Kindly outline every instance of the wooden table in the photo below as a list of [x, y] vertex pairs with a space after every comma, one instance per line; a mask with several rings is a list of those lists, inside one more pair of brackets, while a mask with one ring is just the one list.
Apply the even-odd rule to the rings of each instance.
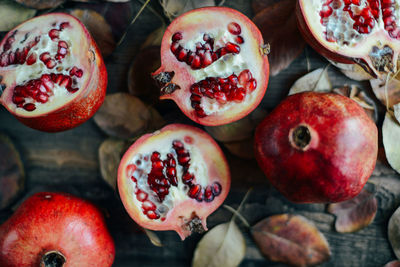
[[[54, 134], [45, 133], [30, 129], [21, 124], [3, 108], [0, 108], [0, 131], [9, 135], [15, 143], [22, 155], [26, 173], [26, 189], [14, 207], [26, 196], [38, 191], [51, 190], [68, 192], [90, 200], [98, 205], [106, 212], [108, 225], [116, 244], [116, 257], [114, 266], [190, 266], [196, 243], [200, 240], [201, 235], [195, 234], [182, 243], [175, 232], [158, 232], [164, 247], [154, 247], [145, 235], [126, 213], [117, 195], [102, 179], [99, 171], [98, 148], [107, 137], [91, 120], [72, 130]], [[242, 212], [249, 222], [253, 224], [269, 215], [281, 213], [291, 213], [303, 215], [314, 222], [319, 229], [328, 239], [332, 252], [332, 258], [321, 266], [382, 266], [395, 258], [387, 237], [387, 228], [388, 220], [400, 202], [400, 176], [388, 167], [380, 164], [371, 179], [378, 183], [377, 194], [379, 209], [376, 217], [371, 225], [355, 233], [341, 234], [334, 231], [334, 216], [326, 212], [326, 206], [321, 204], [305, 205], [293, 204], [286, 200], [275, 190], [269, 184], [254, 160], [243, 160], [224, 150], [230, 164], [232, 173], [232, 186], [231, 191], [225, 203], [236, 208], [250, 186], [254, 188]], [[153, 14], [146, 9], [129, 31], [126, 39], [106, 60], [109, 77], [108, 93], [127, 90], [127, 74], [129, 66], [137, 53], [140, 46], [147, 35], [161, 25]], [[295, 80], [308, 72], [306, 61], [308, 56], [311, 69], [325, 66], [329, 63], [313, 51], [309, 46], [286, 70], [271, 78], [268, 89], [261, 105], [269, 110], [282, 100]], [[279, 263], [274, 263], [264, 258], [258, 250], [245, 227], [238, 222], [245, 234], [247, 246], [246, 256], [240, 266], [286, 266]], [[210, 228], [231, 218], [231, 213], [224, 208], [220, 208], [208, 218], [208, 224]], [[250, 1], [226, 1], [226, 5], [240, 10], [251, 17]], [[330, 66], [330, 74], [334, 85], [342, 85], [348, 81]], [[0, 210], [0, 222], [5, 221], [12, 213], [12, 209]], [[140, 8], [140, 3], [132, 1], [134, 13]], [[178, 121], [185, 117], [176, 111]], [[152, 5], [157, 9], [157, 1], [153, 1]], [[368, 87], [368, 82], [361, 84]]]

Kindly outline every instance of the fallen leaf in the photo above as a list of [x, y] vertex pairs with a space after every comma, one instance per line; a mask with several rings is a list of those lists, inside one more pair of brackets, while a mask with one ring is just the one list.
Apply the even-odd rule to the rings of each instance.
[[8, 31], [10, 30], [19, 24], [30, 18], [31, 18], [36, 14], [36, 10], [19, 5], [12, 1], [8, 0], [0, 0], [0, 18], [1, 16], [0, 25], [0, 31]]
[[271, 260], [285, 263], [296, 266], [306, 266], [319, 264], [329, 259], [331, 254], [328, 243], [322, 233], [315, 227], [313, 223], [302, 216], [286, 214], [282, 214], [269, 217], [261, 221], [252, 227], [251, 232], [254, 239], [263, 254]]
[[215, 1], [213, 0], [160, 0], [160, 3], [163, 8], [165, 14], [171, 21], [175, 18], [184, 13], [190, 10], [197, 8], [209, 6], [215, 6]]
[[382, 135], [383, 143], [387, 159], [391, 167], [399, 173], [400, 173], [400, 145], [399, 141], [400, 131], [400, 125], [392, 116], [389, 112], [387, 112], [383, 123], [382, 130]]
[[159, 28], [154, 31], [148, 35], [146, 39], [141, 46], [141, 49], [144, 49], [148, 47], [158, 47], [158, 54], [157, 52], [159, 58], [160, 56], [160, 48], [162, 40], [163, 37], [167, 27], [165, 24]]
[[344, 75], [353, 80], [359, 81], [370, 80], [374, 78], [368, 73], [358, 64], [345, 64], [337, 62], [327, 59], [330, 63], [339, 69]]
[[212, 266], [219, 267], [223, 266], [226, 267], [234, 267], [238, 266], [245, 256], [246, 247], [245, 240], [242, 233], [234, 221], [231, 221], [226, 223], [220, 224], [211, 229], [200, 241], [197, 245], [192, 264], [193, 267], [214, 267]]
[[152, 131], [157, 130], [165, 126], [166, 122], [164, 119], [156, 109], [151, 106], [146, 107], [149, 109], [150, 115], [150, 120], [147, 131]]
[[374, 194], [364, 188], [357, 196], [349, 200], [337, 203], [333, 203], [328, 205], [328, 211], [336, 216], [335, 228], [337, 232], [344, 233], [354, 232], [359, 230], [367, 226], [374, 220], [377, 210], [377, 200], [374, 195]]
[[400, 267], [400, 261], [396, 260], [389, 262], [388, 263], [383, 266], [385, 267]]
[[278, 74], [282, 70], [286, 68], [300, 55], [304, 48], [305, 44], [297, 26], [295, 10], [296, 1], [290, 0], [284, 0], [276, 3], [265, 8], [254, 17], [253, 21], [258, 27], [263, 36], [265, 43], [270, 45], [271, 52], [268, 56], [270, 67], [270, 75], [273, 76]]
[[98, 154], [99, 158], [100, 171], [103, 178], [115, 191], [117, 185], [117, 181], [118, 167], [123, 154], [127, 145], [125, 141], [112, 139], [107, 139], [100, 145]]
[[86, 27], [89, 31], [99, 47], [102, 54], [105, 57], [111, 54], [115, 50], [116, 44], [112, 32], [110, 25], [106, 21], [103, 16], [95, 11], [87, 9], [74, 9], [69, 11], [69, 13], [79, 19]]
[[370, 80], [371, 87], [376, 97], [380, 100], [382, 104], [388, 108], [391, 108], [396, 104], [400, 103], [400, 74], [398, 74], [395, 78], [389, 77], [383, 77], [380, 79], [374, 79]]
[[152, 104], [159, 102], [160, 90], [151, 75], [161, 64], [160, 55], [160, 46], [152, 46], [140, 50], [138, 54], [135, 58], [129, 70], [128, 75], [128, 87], [129, 93], [135, 96], [140, 97], [143, 101], [147, 103]]
[[94, 117], [94, 120], [99, 127], [108, 135], [124, 139], [134, 138], [136, 136], [146, 131], [150, 123], [151, 117], [151, 113], [145, 104], [139, 99], [126, 93], [114, 93], [116, 94], [107, 95], [103, 104]]
[[400, 259], [400, 208], [396, 208], [398, 209], [394, 212], [389, 221], [388, 228], [388, 237], [393, 250], [397, 258]]
[[158, 247], [162, 247], [163, 245], [161, 241], [155, 232], [152, 231], [147, 229], [143, 228], [143, 230], [148, 238], [149, 238], [150, 242], [154, 245]]
[[0, 210], [5, 208], [9, 206], [19, 195], [24, 189], [25, 180], [25, 176], [23, 167], [21, 159], [19, 154], [11, 140], [6, 136], [0, 133], [0, 200]]
[[249, 138], [247, 139], [233, 142], [225, 143], [224, 142], [224, 146], [229, 150], [229, 152], [238, 157], [245, 159], [251, 159], [255, 158], [254, 149], [254, 138]]
[[43, 9], [54, 8], [60, 5], [66, 1], [64, 0], [13, 0], [21, 4], [31, 8], [39, 9]]
[[328, 67], [324, 68], [320, 68], [313, 71], [309, 73], [298, 79], [290, 89], [288, 95], [290, 95], [307, 91], [324, 92], [328, 92], [332, 90], [332, 85], [328, 75], [327, 68]]

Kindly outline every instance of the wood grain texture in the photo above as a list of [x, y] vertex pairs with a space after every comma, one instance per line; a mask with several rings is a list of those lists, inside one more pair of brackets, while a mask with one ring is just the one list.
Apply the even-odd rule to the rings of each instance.
[[[108, 226], [116, 243], [116, 258], [114, 266], [122, 267], [135, 266], [190, 266], [195, 247], [201, 236], [196, 234], [182, 242], [176, 232], [157, 232], [165, 247], [154, 247], [145, 235], [126, 213], [118, 196], [101, 178], [97, 154], [99, 146], [108, 137], [90, 120], [77, 128], [61, 133], [49, 134], [30, 129], [21, 124], [0, 106], [0, 131], [10, 136], [21, 153], [25, 168], [27, 181], [25, 195], [11, 207], [0, 212], [0, 223], [5, 221], [12, 213], [13, 208], [29, 195], [35, 192], [47, 190], [68, 192], [93, 201], [106, 213]], [[234, 156], [224, 149], [230, 164], [232, 175], [232, 189], [225, 203], [236, 208], [250, 186], [254, 188], [242, 212], [245, 218], [253, 225], [267, 216], [282, 213], [293, 213], [302, 215], [315, 223], [318, 228], [327, 238], [332, 251], [332, 258], [321, 266], [382, 266], [395, 258], [387, 237], [387, 226], [390, 216], [400, 204], [400, 177], [386, 165], [379, 164], [370, 181], [375, 185], [379, 208], [375, 219], [371, 225], [355, 233], [347, 234], [340, 234], [334, 231], [334, 216], [326, 212], [326, 205], [314, 204], [303, 205], [290, 203], [275, 190], [269, 184], [254, 160], [244, 160]], [[127, 37], [115, 51], [105, 59], [109, 77], [108, 93], [123, 91], [127, 91], [127, 75], [129, 67], [140, 46], [148, 34], [159, 27], [162, 23], [146, 8], [137, 21], [129, 30]], [[294, 81], [311, 70], [330, 64], [310, 48], [306, 47], [305, 51], [286, 69], [276, 76], [271, 78], [267, 92], [261, 105], [269, 111], [284, 98]], [[263, 257], [252, 240], [248, 230], [238, 222], [246, 237], [247, 249], [245, 259], [240, 266], [244, 267], [263, 266], [286, 266], [283, 264], [271, 262]], [[174, 105], [164, 105], [159, 110], [167, 121], [190, 123]], [[208, 218], [208, 224], [210, 228], [231, 218], [231, 213], [224, 208], [220, 208]], [[361, 85], [368, 89], [368, 83], [359, 83], [350, 81], [330, 66], [329, 72], [334, 86], [340, 86], [347, 82]], [[235, 8], [252, 17], [250, 1], [242, 0], [226, 1], [225, 5]], [[138, 11], [141, 5], [139, 1], [132, 1], [134, 13]], [[158, 1], [152, 1], [152, 6], [159, 11]]]

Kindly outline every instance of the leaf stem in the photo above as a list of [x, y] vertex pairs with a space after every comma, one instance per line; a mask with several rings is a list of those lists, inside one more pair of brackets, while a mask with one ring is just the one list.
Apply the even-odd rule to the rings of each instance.
[[223, 207], [230, 211], [242, 221], [245, 226], [249, 228], [251, 227], [249, 223], [247, 221], [238, 211], [231, 207], [227, 205], [223, 205]]

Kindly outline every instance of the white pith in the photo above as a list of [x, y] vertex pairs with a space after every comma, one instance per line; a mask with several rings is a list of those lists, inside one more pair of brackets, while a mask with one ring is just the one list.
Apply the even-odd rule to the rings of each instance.
[[[330, 50], [352, 58], [361, 58], [367, 56], [373, 46], [381, 48], [389, 43], [393, 50], [400, 50], [400, 41], [391, 38], [388, 33], [384, 28], [382, 13], [376, 21], [375, 19], [375, 25], [369, 34], [362, 34], [354, 30], [353, 26], [355, 22], [349, 15], [348, 13], [342, 10], [344, 5], [342, 0], [342, 6], [338, 9], [333, 9], [333, 13], [327, 18], [327, 25], [325, 26], [320, 22], [321, 18], [320, 13], [322, 6], [326, 1], [316, 0], [304, 0], [299, 3], [305, 19], [313, 35], [322, 45]], [[350, 6], [355, 15], [360, 13], [361, 11], [367, 4], [367, 0], [360, 0], [360, 6], [352, 4]], [[395, 0], [396, 6], [395, 12], [396, 24], [399, 25], [400, 19], [399, 6], [400, 0]], [[339, 41], [337, 42], [330, 42], [326, 40], [325, 32], [330, 33]], [[345, 14], [344, 19], [339, 19], [341, 14]], [[330, 4], [331, 7], [335, 5]]]
[[[183, 143], [185, 148], [190, 154], [190, 163], [189, 172], [196, 176], [192, 184], [200, 184], [204, 189], [208, 184], [209, 178], [207, 174], [207, 166], [199, 150], [194, 146], [189, 144], [184, 141], [185, 133], [180, 133], [173, 136], [167, 136], [163, 139], [159, 140], [155, 140], [150, 144], [143, 144], [135, 155], [126, 165], [133, 164], [140, 168], [143, 172], [136, 170], [134, 171], [133, 175], [137, 180], [137, 184], [133, 181], [128, 184], [132, 188], [128, 190], [134, 194], [131, 198], [140, 211], [143, 202], [139, 201], [134, 193], [137, 188], [148, 193], [148, 199], [157, 206], [156, 212], [161, 216], [158, 220], [166, 217], [168, 213], [173, 207], [186, 200], [191, 199], [188, 195], [189, 187], [182, 182], [183, 167], [179, 165], [176, 153], [172, 146], [172, 142], [175, 140], [179, 140]], [[161, 160], [166, 160], [168, 152], [169, 153], [173, 154], [176, 161], [176, 169], [178, 184], [178, 186], [171, 185], [169, 189], [169, 194], [165, 197], [164, 201], [160, 203], [158, 196], [150, 187], [147, 182], [147, 178], [152, 168], [150, 159], [152, 151], [158, 151], [161, 155]], [[148, 156], [148, 161], [144, 161], [144, 156]], [[136, 164], [138, 159], [142, 162], [140, 165]]]
[[[250, 32], [243, 26], [241, 22], [236, 21], [241, 27], [241, 32], [239, 35], [243, 37], [245, 43], [241, 44], [238, 44], [240, 48], [240, 53], [236, 54], [227, 54], [205, 68], [194, 70], [188, 65], [186, 65], [189, 72], [194, 78], [196, 83], [208, 77], [217, 77], [226, 78], [233, 74], [239, 75], [244, 69], [249, 69], [252, 74], [254, 79], [258, 82], [261, 80], [261, 74], [255, 70], [256, 66], [255, 62], [257, 62], [256, 57], [257, 53], [250, 51], [250, 42], [248, 41], [251, 37]], [[236, 35], [231, 34], [227, 29], [227, 24], [232, 21], [229, 21], [219, 27], [221, 28], [214, 28], [211, 30], [201, 31], [191, 38], [185, 38], [185, 31], [183, 34], [183, 38], [180, 42], [184, 48], [194, 51], [196, 50], [195, 45], [198, 42], [204, 43], [203, 36], [205, 33], [214, 39], [214, 51], [221, 47], [224, 47], [227, 42], [236, 43], [235, 40]], [[201, 99], [201, 106], [206, 114], [209, 115], [219, 112], [223, 113], [223, 112], [232, 108], [233, 106], [238, 105], [239, 102], [231, 101], [221, 105], [216, 99], [212, 99], [204, 96]], [[241, 103], [252, 101], [255, 96], [256, 89], [251, 93], [247, 92], [245, 97]], [[191, 105], [189, 97], [187, 105]], [[245, 85], [238, 85], [238, 87], [242, 87]]]
[[[34, 103], [37, 108], [33, 111], [27, 111], [21, 107], [17, 107], [11, 100], [7, 104], [9, 109], [22, 116], [29, 117], [47, 113], [61, 107], [75, 98], [89, 77], [89, 73], [86, 71], [87, 67], [81, 65], [77, 59], [82, 50], [87, 48], [87, 44], [81, 45], [85, 42], [82, 37], [83, 35], [81, 27], [78, 22], [67, 20], [62, 20], [54, 21], [46, 20], [41, 23], [33, 24], [26, 23], [20, 26], [15, 36], [15, 40], [10, 51], [16, 51], [17, 47], [21, 51], [29, 42], [34, 40], [36, 36], [40, 36], [40, 42], [30, 49], [26, 58], [28, 59], [31, 54], [36, 54], [36, 62], [29, 66], [26, 61], [23, 65], [17, 64], [10, 65], [6, 67], [0, 67], [0, 74], [3, 70], [8, 72], [12, 72], [16, 83], [6, 88], [13, 91], [15, 86], [24, 85], [30, 80], [38, 79], [44, 74], [54, 73], [72, 77], [72, 88], [80, 88], [77, 92], [71, 93], [65, 88], [53, 83], [54, 87], [46, 103], [41, 103], [29, 97], [25, 99], [25, 103]], [[47, 51], [54, 60], [58, 50], [58, 42], [62, 40], [68, 44], [68, 52], [61, 61], [56, 61], [56, 66], [50, 70], [40, 59], [40, 55]], [[59, 25], [63, 22], [69, 22], [70, 26], [59, 32], [59, 38], [52, 41], [48, 34], [51, 29], [59, 29]], [[75, 66], [83, 71], [83, 76], [78, 78], [69, 74], [70, 69]], [[20, 43], [28, 32], [29, 35], [25, 42]]]

